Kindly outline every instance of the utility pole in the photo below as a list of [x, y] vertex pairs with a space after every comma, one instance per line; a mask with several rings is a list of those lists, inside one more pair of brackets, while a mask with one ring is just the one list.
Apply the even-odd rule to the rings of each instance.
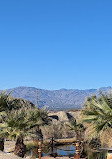
[[51, 154], [53, 154], [53, 147], [54, 143], [53, 145], [54, 138], [52, 136], [51, 143]]
[[39, 92], [37, 88], [36, 90], [36, 105], [37, 109], [39, 106], [38, 99], [39, 101], [38, 97], [38, 94]]

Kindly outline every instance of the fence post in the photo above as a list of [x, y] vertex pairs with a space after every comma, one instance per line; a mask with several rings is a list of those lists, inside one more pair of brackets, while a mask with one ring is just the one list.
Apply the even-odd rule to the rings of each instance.
[[75, 151], [75, 157], [76, 159], [80, 159], [79, 150], [79, 140], [77, 140], [76, 143], [76, 151], [75, 149], [76, 153]]
[[111, 159], [112, 157], [112, 150], [108, 150], [107, 155], [107, 159]]
[[39, 155], [39, 159], [41, 159], [41, 150], [42, 152], [41, 147], [41, 142], [40, 140], [38, 144], [39, 146], [39, 150], [38, 148]]

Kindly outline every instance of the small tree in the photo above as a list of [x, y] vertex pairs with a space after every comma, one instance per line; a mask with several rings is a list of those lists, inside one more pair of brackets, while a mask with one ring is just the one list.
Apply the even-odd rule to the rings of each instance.
[[80, 140], [79, 141], [83, 140], [85, 128], [83, 124], [82, 123], [78, 123], [75, 118], [73, 119], [72, 119], [69, 125], [67, 123], [67, 125], [70, 129], [71, 131], [75, 131], [76, 135], [76, 140]]
[[80, 153], [81, 157], [85, 157], [84, 144], [84, 133], [85, 129], [86, 129], [82, 123], [76, 121], [76, 119], [72, 119], [70, 123], [71, 124], [67, 126], [69, 126], [70, 130], [75, 131], [76, 135], [76, 141], [77, 139], [80, 143], [80, 148], [81, 152]]

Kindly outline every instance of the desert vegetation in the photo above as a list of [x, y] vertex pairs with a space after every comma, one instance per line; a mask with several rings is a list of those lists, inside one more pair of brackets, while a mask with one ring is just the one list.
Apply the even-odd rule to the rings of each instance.
[[82, 114], [83, 122], [86, 124], [87, 128], [86, 132], [85, 133], [85, 139], [86, 139], [91, 142], [93, 139], [97, 139], [94, 141], [99, 141], [99, 144], [101, 144], [101, 146], [108, 147], [106, 146], [111, 147], [112, 145], [111, 143], [112, 139], [112, 134], [111, 136], [112, 128], [112, 93], [108, 94], [103, 94], [105, 93], [100, 92], [100, 96], [95, 96], [95, 95], [88, 98], [87, 99], [84, 105], [84, 109], [82, 110]]
[[[112, 117], [112, 93], [108, 94], [104, 94], [100, 92], [100, 95], [98, 96], [95, 95], [87, 98], [85, 102], [82, 110], [71, 110], [67, 112], [65, 111], [53, 112], [49, 112], [45, 109], [40, 109], [36, 107], [31, 103], [22, 99], [10, 97], [10, 93], [2, 92], [0, 95], [0, 150], [4, 151], [4, 143], [5, 139], [16, 140], [14, 151], [15, 154], [23, 158], [26, 152], [26, 147], [25, 142], [26, 138], [33, 141], [42, 140], [46, 142], [53, 137], [58, 140], [59, 139], [71, 139], [66, 142], [73, 142], [77, 140], [81, 141], [82, 147], [82, 157], [84, 152], [84, 145], [89, 145], [89, 148], [93, 148], [97, 149], [100, 146], [111, 146]], [[64, 140], [60, 140], [61, 145]]]

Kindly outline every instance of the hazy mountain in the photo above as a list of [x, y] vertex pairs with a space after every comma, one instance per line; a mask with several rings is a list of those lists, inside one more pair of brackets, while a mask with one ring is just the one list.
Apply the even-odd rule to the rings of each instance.
[[[66, 89], [54, 90], [50, 90], [38, 89], [38, 95], [39, 107], [46, 106], [50, 107], [49, 108], [49, 109], [56, 110], [70, 109], [75, 108], [81, 108], [85, 100], [85, 98], [94, 94], [98, 94], [98, 90], [96, 89], [81, 90], [75, 89]], [[11, 95], [15, 97], [19, 97], [27, 100], [30, 101], [35, 104], [36, 103], [37, 95], [37, 88], [33, 87], [16, 87], [18, 88], [8, 89], [7, 92], [8, 92], [12, 91]], [[103, 87], [99, 90], [106, 92], [110, 91], [112, 88], [112, 87]]]

